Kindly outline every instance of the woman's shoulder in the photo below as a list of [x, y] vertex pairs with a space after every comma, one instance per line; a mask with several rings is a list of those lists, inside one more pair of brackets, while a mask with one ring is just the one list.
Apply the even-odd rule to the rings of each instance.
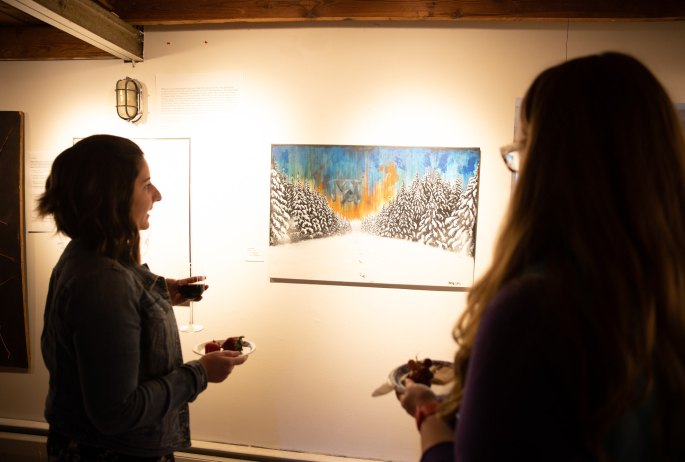
[[499, 319], [505, 319], [509, 321], [514, 321], [540, 313], [540, 310], [548, 294], [548, 283], [546, 279], [543, 275], [531, 274], [519, 277], [510, 281], [498, 291], [489, 303], [483, 314], [484, 320], [492, 318]]
[[53, 271], [53, 275], [57, 278], [58, 285], [65, 287], [84, 284], [91, 285], [99, 280], [116, 286], [134, 284], [135, 280], [132, 270], [123, 265], [115, 260], [88, 249], [76, 241], [71, 241], [64, 251]]

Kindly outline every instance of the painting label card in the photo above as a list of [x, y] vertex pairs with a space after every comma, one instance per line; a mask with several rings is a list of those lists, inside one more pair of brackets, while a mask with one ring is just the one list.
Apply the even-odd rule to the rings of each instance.
[[54, 152], [32, 152], [27, 155], [28, 161], [28, 168], [26, 174], [27, 189], [26, 211], [29, 232], [55, 232], [55, 227], [53, 217], [39, 218], [36, 211], [37, 203], [40, 196], [44, 193], [46, 181], [50, 173], [53, 160], [59, 154]]
[[246, 247], [246, 257], [245, 261], [252, 262], [265, 262], [264, 253], [264, 249], [261, 247]]

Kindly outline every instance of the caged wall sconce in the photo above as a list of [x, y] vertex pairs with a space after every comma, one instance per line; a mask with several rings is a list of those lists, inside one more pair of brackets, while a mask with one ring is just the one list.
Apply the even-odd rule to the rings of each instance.
[[129, 122], [137, 122], [142, 116], [142, 107], [141, 103], [142, 97], [142, 87], [140, 83], [133, 79], [127, 77], [118, 81], [116, 85], [116, 107], [119, 117]]

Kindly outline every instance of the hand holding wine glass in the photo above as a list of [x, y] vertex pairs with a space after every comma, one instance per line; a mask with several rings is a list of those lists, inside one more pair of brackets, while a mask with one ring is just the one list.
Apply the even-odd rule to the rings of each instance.
[[203, 326], [198, 324], [194, 324], [193, 315], [194, 302], [198, 301], [202, 299], [202, 295], [207, 287], [205, 284], [206, 278], [201, 265], [194, 263], [190, 263], [184, 266], [180, 271], [176, 289], [181, 298], [189, 299], [190, 312], [188, 325], [184, 325], [180, 327], [180, 331], [188, 333], [197, 332], [203, 330]]
[[[196, 282], [196, 278], [176, 279], [166, 278], [166, 282], [168, 289], [170, 298], [173, 306], [189, 306], [189, 298], [181, 294], [178, 289], [178, 285], [186, 285], [191, 283]], [[202, 300], [204, 296], [200, 296], [200, 297], [194, 300], [194, 301], [198, 302]], [[205, 291], [209, 290], [209, 285], [205, 283], [204, 290]]]

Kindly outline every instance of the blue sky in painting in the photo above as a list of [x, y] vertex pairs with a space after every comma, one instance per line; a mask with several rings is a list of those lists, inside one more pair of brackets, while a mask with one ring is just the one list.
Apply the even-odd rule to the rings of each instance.
[[[409, 187], [417, 174], [423, 179], [427, 168], [431, 172], [440, 171], [440, 177], [453, 183], [460, 177], [464, 190], [478, 167], [480, 152], [478, 148], [437, 148], [415, 147], [353, 146], [276, 145], [272, 145], [272, 153], [281, 172], [285, 169], [288, 177], [307, 179], [311, 187], [326, 195], [332, 208], [341, 213], [348, 219], [361, 219], [371, 213], [376, 213], [390, 200], [395, 198], [403, 182]], [[333, 192], [337, 190], [332, 181], [336, 179], [361, 180], [361, 202], [357, 204], [336, 202], [333, 198]]]
[[[477, 148], [392, 147], [364, 146], [322, 146], [300, 145], [272, 145], [272, 152], [281, 171], [284, 167], [289, 177], [299, 175], [320, 184], [326, 185], [331, 179], [342, 178], [361, 180], [363, 175], [367, 175], [372, 183], [385, 179], [393, 183], [386, 186], [399, 188], [403, 179], [409, 185], [417, 171], [421, 178], [427, 166], [431, 172], [439, 170], [441, 178], [453, 181], [459, 176], [464, 187], [468, 184], [469, 179], [473, 176], [478, 165], [480, 154]], [[395, 169], [397, 176], [387, 174], [389, 168]]]

